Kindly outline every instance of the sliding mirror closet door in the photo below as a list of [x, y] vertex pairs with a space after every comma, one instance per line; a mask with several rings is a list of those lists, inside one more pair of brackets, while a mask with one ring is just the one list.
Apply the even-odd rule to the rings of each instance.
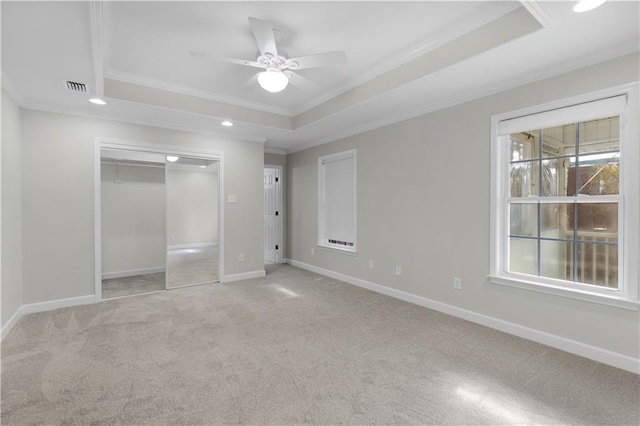
[[101, 195], [102, 295], [104, 299], [161, 290], [165, 289], [166, 208], [164, 155], [131, 151], [102, 149], [101, 154]]
[[210, 159], [167, 156], [166, 170], [167, 226], [168, 243], [166, 256], [167, 268], [167, 288], [206, 283], [218, 281], [219, 205], [219, 161]]

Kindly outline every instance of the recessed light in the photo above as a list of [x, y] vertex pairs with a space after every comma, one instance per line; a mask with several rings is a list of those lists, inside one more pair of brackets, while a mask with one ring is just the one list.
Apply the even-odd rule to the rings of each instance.
[[167, 161], [172, 162], [176, 162], [179, 158], [180, 157], [176, 156], [167, 155], [166, 157]]
[[201, 168], [205, 168], [208, 166], [202, 165], [198, 166]]
[[106, 102], [103, 100], [99, 98], [92, 98], [88, 101], [94, 104], [101, 105], [106, 105]]
[[223, 121], [220, 123], [224, 126], [229, 127], [233, 126], [233, 123], [227, 120]]
[[573, 7], [573, 11], [578, 13], [592, 10], [603, 4], [606, 0], [581, 0]]

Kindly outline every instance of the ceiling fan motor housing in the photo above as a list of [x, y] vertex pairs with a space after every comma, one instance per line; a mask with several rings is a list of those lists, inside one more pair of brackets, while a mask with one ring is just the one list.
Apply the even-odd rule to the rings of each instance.
[[255, 61], [268, 69], [275, 68], [281, 70], [287, 68], [296, 68], [297, 63], [293, 61], [290, 61], [282, 56], [275, 56], [269, 53], [259, 56]]

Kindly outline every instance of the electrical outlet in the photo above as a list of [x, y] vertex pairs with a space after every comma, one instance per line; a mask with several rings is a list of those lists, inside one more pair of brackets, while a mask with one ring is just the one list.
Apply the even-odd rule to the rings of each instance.
[[454, 289], [461, 290], [462, 286], [461, 278], [457, 277], [454, 277], [453, 279], [453, 283]]
[[397, 276], [401, 276], [402, 270], [401, 266], [400, 265], [396, 265], [395, 269], [395, 273]]
[[314, 255], [315, 254], [315, 250], [312, 246], [311, 251], [311, 255]]
[[239, 260], [240, 262], [244, 262], [245, 260], [245, 255], [244, 253], [240, 253], [239, 256]]
[[235, 203], [237, 202], [237, 198], [236, 195], [229, 195], [228, 198], [228, 203]]
[[369, 260], [368, 263], [368, 268], [372, 270], [374, 269], [374, 262], [373, 260]]

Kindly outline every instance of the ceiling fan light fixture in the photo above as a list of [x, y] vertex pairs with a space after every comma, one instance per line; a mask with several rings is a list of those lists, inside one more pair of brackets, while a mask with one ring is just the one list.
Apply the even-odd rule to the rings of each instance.
[[266, 71], [258, 73], [258, 82], [263, 89], [270, 92], [275, 93], [279, 92], [283, 90], [287, 87], [289, 81], [286, 75], [281, 71], [277, 69], [273, 68], [274, 69], [267, 69]]
[[603, 4], [606, 0], [581, 0], [573, 6], [573, 11], [578, 13], [592, 10], [598, 7]]

